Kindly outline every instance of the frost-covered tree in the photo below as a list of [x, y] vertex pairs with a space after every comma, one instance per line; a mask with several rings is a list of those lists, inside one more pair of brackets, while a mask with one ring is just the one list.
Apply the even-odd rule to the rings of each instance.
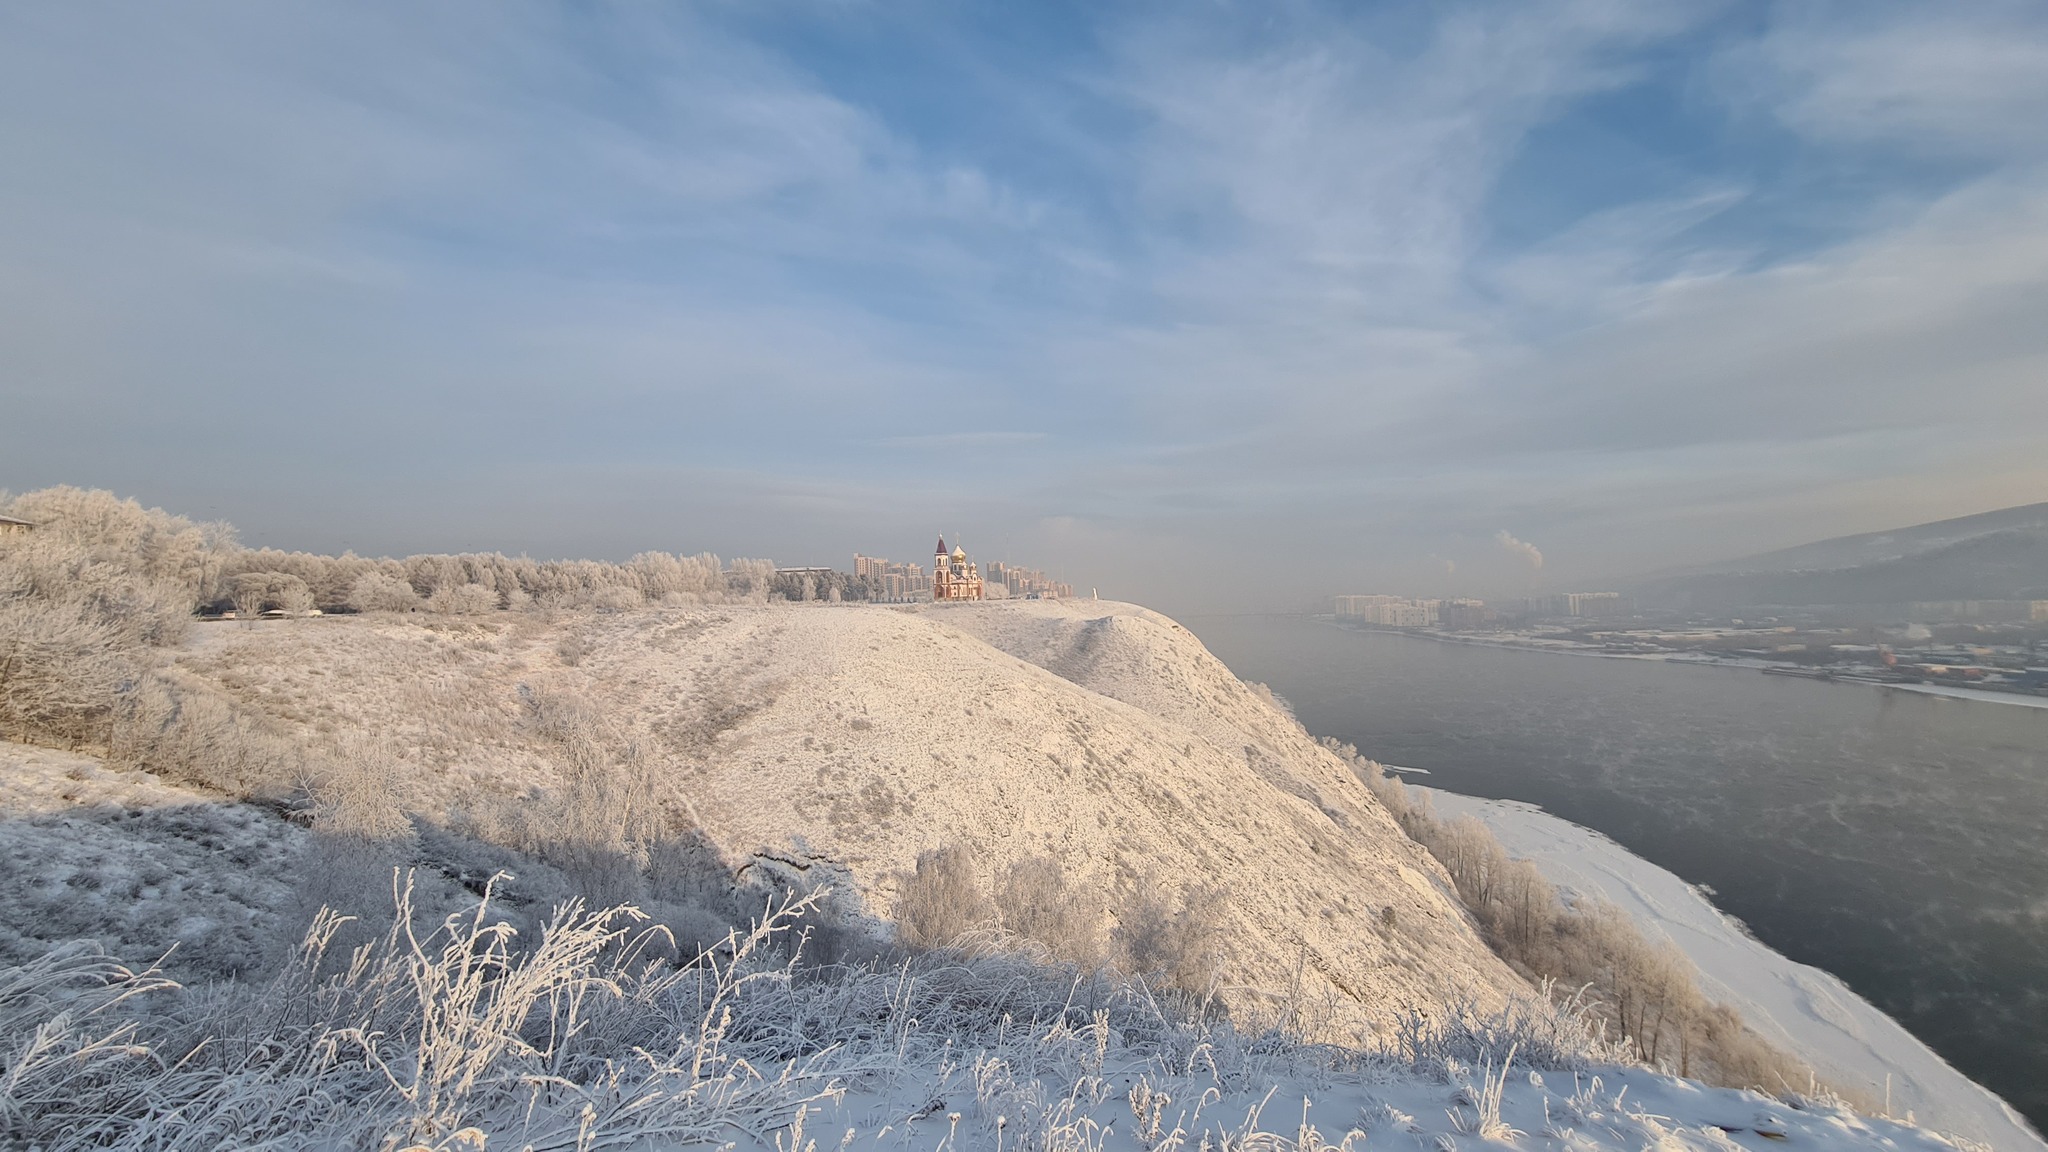
[[358, 612], [409, 612], [420, 606], [419, 598], [409, 583], [380, 571], [369, 571], [360, 575], [352, 582], [346, 600], [346, 606]]
[[182, 637], [205, 576], [204, 559], [209, 539], [219, 543], [225, 534], [103, 492], [57, 487], [0, 501], [0, 512], [35, 523], [31, 533], [0, 537], [0, 731], [17, 738], [103, 743], [108, 739], [118, 691], [158, 659], [152, 652]]
[[425, 601], [428, 611], [451, 615], [478, 615], [496, 611], [499, 605], [499, 597], [495, 592], [481, 584], [465, 584], [441, 586]]
[[278, 608], [291, 615], [303, 615], [315, 608], [315, 599], [309, 584], [299, 576], [282, 573], [272, 586], [271, 594], [273, 601]]
[[232, 586], [232, 594], [237, 613], [245, 618], [259, 615], [267, 603], [271, 584], [269, 572], [247, 572], [236, 577]]

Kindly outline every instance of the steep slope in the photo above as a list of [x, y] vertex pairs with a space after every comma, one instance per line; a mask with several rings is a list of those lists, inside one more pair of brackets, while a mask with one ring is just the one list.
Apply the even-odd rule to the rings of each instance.
[[1169, 725], [1195, 733], [1217, 749], [1236, 754], [1267, 784], [1316, 808], [1341, 827], [1374, 827], [1385, 815], [1343, 763], [1323, 750], [1273, 699], [1242, 682], [1185, 627], [1153, 611], [1133, 605], [1095, 601], [1025, 601], [994, 611], [957, 612], [953, 606], [936, 606], [926, 611], [999, 649], [1092, 691], [1141, 709]]
[[1025, 854], [1046, 854], [1114, 899], [1149, 874], [1170, 884], [1220, 887], [1225, 935], [1218, 949], [1226, 1001], [1242, 1011], [1269, 1011], [1291, 994], [1332, 1039], [1385, 1033], [1409, 1010], [1433, 1017], [1463, 999], [1486, 1007], [1529, 991], [1478, 939], [1435, 863], [1404, 837], [1350, 772], [1168, 620], [1130, 606], [1018, 602], [908, 609], [823, 604], [458, 621], [413, 617], [281, 621], [211, 627], [180, 662], [319, 744], [365, 728], [382, 732], [409, 773], [413, 805], [430, 813], [528, 797], [559, 785], [557, 769], [520, 720], [520, 688], [579, 694], [630, 730], [731, 861], [849, 874], [872, 913], [888, 913], [901, 875], [925, 848], [966, 843], [989, 876]]
[[1744, 1019], [1774, 1042], [1809, 1063], [1829, 1084], [1887, 1104], [1888, 1113], [2011, 1152], [2048, 1152], [2048, 1144], [2001, 1098], [1975, 1083], [1832, 974], [1796, 962], [1768, 948], [1713, 905], [1702, 892], [1595, 831], [1571, 823], [1526, 803], [1464, 796], [1435, 789], [1422, 789], [1444, 816], [1471, 815], [1487, 825], [1514, 856], [1534, 861], [1549, 880], [1577, 894], [1614, 901], [1648, 932], [1674, 942], [1699, 966], [1708, 993], [1741, 1009]]

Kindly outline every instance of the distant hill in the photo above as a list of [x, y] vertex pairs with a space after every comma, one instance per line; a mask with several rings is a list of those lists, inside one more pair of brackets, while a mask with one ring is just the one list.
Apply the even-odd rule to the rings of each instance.
[[1635, 591], [1647, 603], [1685, 603], [1697, 606], [1867, 604], [1976, 599], [2048, 599], [2048, 503], [2038, 503], [1881, 532], [1840, 537], [1717, 564], [1662, 574], [1642, 581]]

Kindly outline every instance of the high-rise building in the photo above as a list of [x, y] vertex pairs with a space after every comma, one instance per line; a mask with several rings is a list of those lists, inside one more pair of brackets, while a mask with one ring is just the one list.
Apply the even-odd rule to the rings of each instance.
[[1002, 586], [1009, 598], [1043, 599], [1070, 598], [1072, 594], [1071, 585], [1052, 580], [1042, 571], [996, 561], [984, 565], [988, 584]]
[[907, 603], [923, 599], [931, 593], [932, 582], [921, 565], [896, 563], [883, 558], [855, 554], [855, 577], [866, 584], [871, 600], [886, 603]]
[[1440, 601], [1432, 599], [1415, 599], [1386, 595], [1342, 595], [1334, 598], [1335, 614], [1341, 619], [1349, 619], [1384, 627], [1407, 628], [1425, 628], [1438, 623]]
[[1443, 601], [1439, 607], [1439, 621], [1444, 628], [1455, 630], [1465, 630], [1481, 628], [1491, 621], [1493, 614], [1483, 601], [1474, 599], [1453, 599]]
[[1634, 605], [1632, 599], [1624, 597], [1619, 592], [1582, 592], [1578, 593], [1563, 593], [1553, 598], [1555, 603], [1554, 614], [1576, 618], [1602, 618], [1626, 615], [1633, 611]]

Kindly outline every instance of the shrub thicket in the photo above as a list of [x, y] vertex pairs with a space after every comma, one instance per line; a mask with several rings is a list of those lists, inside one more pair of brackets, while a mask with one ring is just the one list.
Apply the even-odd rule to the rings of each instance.
[[[1110, 966], [1151, 986], [1197, 1002], [1212, 996], [1217, 975], [1217, 949], [1224, 931], [1225, 893], [1213, 887], [1171, 888], [1152, 873], [1138, 875], [1111, 907], [1093, 892], [1070, 883], [1057, 860], [1034, 856], [1021, 857], [999, 875], [992, 895], [983, 888], [976, 856], [965, 845], [953, 844], [921, 852], [912, 871], [902, 876], [894, 912], [898, 941], [913, 948], [979, 951], [989, 946], [1024, 946], [1087, 971]], [[1115, 923], [1104, 938], [1103, 923], [1106, 915]]]
[[1808, 1089], [1814, 1082], [1811, 1070], [1748, 1028], [1734, 1008], [1711, 1001], [1701, 992], [1692, 962], [1672, 942], [1649, 940], [1625, 912], [1603, 899], [1578, 897], [1567, 903], [1531, 862], [1511, 859], [1492, 832], [1470, 816], [1446, 821], [1375, 762], [1359, 757], [1353, 746], [1324, 742], [1353, 763], [1354, 769], [1403, 829], [1440, 861], [1498, 954], [1526, 975], [1570, 991], [1588, 993], [1594, 1012], [1641, 1062], [1716, 1084], [1775, 1092]]
[[1116, 925], [1111, 934], [1119, 966], [1132, 974], [1145, 976], [1169, 988], [1201, 998], [1212, 994], [1218, 973], [1216, 956], [1223, 930], [1221, 915], [1225, 897], [1220, 890], [1208, 887], [1169, 888], [1154, 874], [1141, 875], [1116, 907]]
[[233, 549], [232, 532], [220, 525], [202, 525], [102, 493], [56, 487], [0, 502], [0, 512], [36, 523], [34, 532], [0, 537], [0, 735], [81, 745], [108, 743], [119, 691], [158, 662], [154, 653], [181, 638], [195, 605], [218, 588], [222, 558]]

